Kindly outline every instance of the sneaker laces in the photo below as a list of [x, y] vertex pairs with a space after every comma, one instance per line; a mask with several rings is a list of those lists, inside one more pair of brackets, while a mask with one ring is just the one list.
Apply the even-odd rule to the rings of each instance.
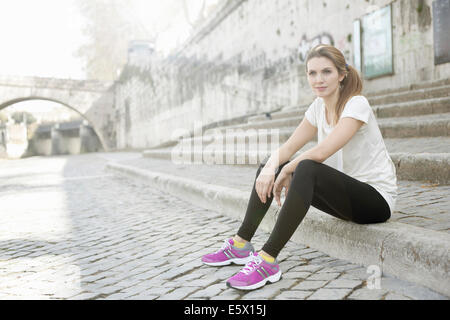
[[229, 239], [226, 239], [224, 242], [224, 243], [221, 248], [216, 251], [216, 253], [222, 252], [223, 251], [227, 249], [231, 250], [232, 249], [231, 244], [229, 241]]
[[258, 255], [254, 255], [252, 251], [250, 254], [250, 255], [252, 258], [245, 266], [241, 271], [243, 273], [247, 275], [255, 270], [263, 261], [262, 257], [261, 257]]

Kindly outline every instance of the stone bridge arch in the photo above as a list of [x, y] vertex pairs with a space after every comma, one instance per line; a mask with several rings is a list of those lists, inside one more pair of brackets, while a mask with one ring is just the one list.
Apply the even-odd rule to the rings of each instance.
[[107, 83], [96, 81], [76, 80], [49, 78], [0, 76], [0, 110], [19, 102], [31, 100], [46, 100], [59, 103], [77, 112], [88, 121], [98, 136], [104, 150], [107, 151], [115, 148], [114, 101], [113, 83]]

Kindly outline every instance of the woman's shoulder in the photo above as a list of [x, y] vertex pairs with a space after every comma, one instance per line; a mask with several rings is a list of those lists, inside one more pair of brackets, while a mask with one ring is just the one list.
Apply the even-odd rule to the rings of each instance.
[[366, 109], [371, 109], [370, 103], [366, 97], [362, 95], [355, 95], [350, 98], [345, 105], [344, 108], [345, 110], [345, 107], [350, 106], [349, 108]]
[[361, 95], [355, 95], [353, 96], [349, 99], [347, 103], [354, 102], [363, 102], [369, 104], [368, 100], [365, 96]]
[[343, 111], [342, 110], [341, 118], [346, 117], [351, 117], [364, 122], [368, 123], [371, 116], [372, 110], [366, 97], [361, 95], [357, 95], [350, 98], [346, 104]]

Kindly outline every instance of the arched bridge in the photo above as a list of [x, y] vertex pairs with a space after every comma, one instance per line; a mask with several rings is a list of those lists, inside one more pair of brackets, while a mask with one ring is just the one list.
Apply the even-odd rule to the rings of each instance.
[[77, 80], [35, 77], [9, 76], [0, 76], [0, 110], [18, 102], [37, 99], [53, 101], [66, 106], [81, 114], [89, 123], [93, 128], [99, 138], [102, 145], [105, 150], [115, 149], [114, 103], [114, 92], [112, 88], [113, 83], [85, 80]]

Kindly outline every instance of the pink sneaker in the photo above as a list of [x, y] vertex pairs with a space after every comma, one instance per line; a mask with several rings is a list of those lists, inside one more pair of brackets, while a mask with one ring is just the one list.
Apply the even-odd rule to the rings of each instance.
[[213, 253], [202, 256], [202, 262], [207, 265], [214, 266], [221, 266], [228, 265], [234, 263], [240, 265], [244, 265], [252, 259], [251, 253], [253, 253], [254, 249], [251, 243], [247, 242], [244, 247], [245, 248], [240, 249], [233, 246], [234, 242], [232, 238], [227, 239], [219, 250]]
[[268, 281], [272, 283], [279, 281], [281, 277], [281, 270], [276, 260], [274, 263], [269, 263], [264, 260], [257, 252], [251, 255], [253, 259], [249, 262], [246, 265], [241, 271], [232, 277], [227, 280], [227, 286], [233, 288], [241, 290], [253, 290], [261, 287], [265, 285]]

